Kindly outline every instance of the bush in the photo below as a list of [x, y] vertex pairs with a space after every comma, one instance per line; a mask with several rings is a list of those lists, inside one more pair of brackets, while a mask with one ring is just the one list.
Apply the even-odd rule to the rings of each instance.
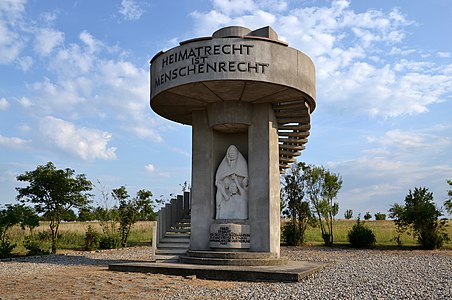
[[99, 244], [99, 248], [102, 249], [112, 249], [119, 248], [121, 244], [121, 239], [119, 235], [103, 235], [100, 237]]
[[375, 220], [385, 220], [386, 218], [386, 214], [378, 212], [379, 213], [375, 213]]
[[16, 244], [15, 243], [11, 243], [9, 240], [5, 239], [4, 241], [0, 241], [0, 258], [5, 258], [12, 257], [12, 251], [16, 246]]
[[50, 230], [39, 232], [37, 233], [38, 237], [37, 239], [43, 241], [51, 241], [51, 231]]
[[364, 225], [364, 223], [360, 221], [358, 217], [356, 224], [354, 224], [352, 228], [348, 233], [348, 240], [350, 243], [352, 247], [359, 248], [364, 248], [373, 246], [376, 242], [376, 240], [375, 235], [371, 229]]
[[364, 219], [366, 220], [370, 220], [372, 216], [370, 213], [371, 212], [366, 212], [365, 216], [364, 214]]
[[289, 222], [283, 226], [282, 231], [282, 239], [286, 246], [296, 246], [300, 244], [300, 232], [297, 225], [292, 222]]
[[348, 220], [352, 218], [353, 216], [353, 210], [351, 209], [347, 209], [344, 214], [344, 218]]
[[89, 225], [86, 232], [85, 233], [84, 241], [85, 243], [85, 247], [84, 245], [85, 250], [90, 250], [88, 251], [94, 250], [99, 248], [100, 240], [100, 233], [95, 230], [91, 225]]
[[50, 254], [50, 251], [42, 248], [42, 246], [41, 242], [31, 235], [30, 235], [26, 237], [25, 238], [23, 242], [24, 246], [28, 251], [27, 255], [31, 256], [40, 255], [46, 255]]

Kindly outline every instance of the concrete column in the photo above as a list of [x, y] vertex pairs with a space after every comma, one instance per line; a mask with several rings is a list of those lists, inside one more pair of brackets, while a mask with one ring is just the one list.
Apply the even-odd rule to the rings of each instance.
[[279, 165], [279, 158], [277, 124], [275, 116], [271, 104], [256, 104], [253, 108], [252, 123], [249, 128], [248, 141], [249, 153], [248, 157], [249, 171], [249, 219], [251, 239], [250, 242], [250, 251], [261, 252], [268, 252], [275, 253], [279, 258], [280, 250], [280, 188]]
[[215, 204], [214, 203], [214, 175], [213, 171], [216, 166], [213, 165], [213, 132], [209, 125], [206, 109], [201, 111], [194, 111], [192, 115], [192, 179], [192, 187], [191, 194], [192, 198], [191, 211], [191, 227], [190, 250], [209, 250], [209, 245], [210, 225], [213, 221]]
[[183, 203], [184, 217], [188, 217], [189, 216], [190, 208], [190, 192], [184, 192], [183, 199]]
[[168, 202], [165, 206], [165, 234], [171, 228], [171, 224], [172, 208], [170, 204]]
[[176, 224], [177, 220], [177, 214], [178, 216], [177, 207], [177, 200], [175, 197], [173, 200], [172, 198], [170, 202], [172, 210], [171, 217], [171, 226], [174, 226]]
[[177, 217], [178, 221], [182, 218], [184, 213], [183, 208], [183, 197], [182, 195], [178, 195], [177, 198]]

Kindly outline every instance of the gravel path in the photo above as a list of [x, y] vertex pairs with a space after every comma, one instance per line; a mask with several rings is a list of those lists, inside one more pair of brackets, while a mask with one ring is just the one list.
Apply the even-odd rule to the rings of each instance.
[[213, 299], [217, 298], [226, 299], [452, 299], [452, 250], [428, 251], [359, 250], [317, 247], [282, 248], [282, 255], [292, 260], [327, 261], [334, 261], [334, 264], [298, 283], [256, 283], [213, 281], [155, 274], [128, 273], [112, 272], [107, 270], [107, 264], [133, 260], [143, 261], [149, 258], [149, 248], [137, 247], [119, 250], [100, 252], [72, 252], [65, 255], [53, 255], [0, 261], [0, 300], [13, 299]]

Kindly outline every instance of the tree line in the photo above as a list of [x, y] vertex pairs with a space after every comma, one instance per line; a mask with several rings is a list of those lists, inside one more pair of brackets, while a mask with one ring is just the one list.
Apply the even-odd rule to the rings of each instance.
[[[339, 209], [339, 203], [335, 200], [343, 182], [341, 176], [321, 166], [310, 165], [302, 162], [293, 164], [287, 174], [282, 176], [281, 201], [281, 210], [283, 215], [287, 216], [290, 220], [282, 227], [282, 240], [288, 245], [302, 245], [305, 240], [305, 233], [307, 226], [320, 227], [321, 234], [325, 245], [330, 246], [334, 243], [334, 221]], [[423, 248], [428, 249], [440, 248], [446, 242], [450, 240], [446, 231], [447, 219], [441, 219], [442, 211], [435, 205], [432, 193], [426, 188], [416, 188], [405, 197], [405, 204], [396, 203], [389, 208], [389, 217], [393, 218], [396, 226], [397, 234], [395, 240], [399, 246], [401, 242], [400, 236], [403, 232], [413, 236]], [[367, 247], [375, 244], [375, 234], [360, 220], [362, 216], [358, 215], [357, 222], [348, 233], [349, 242], [355, 247]], [[452, 188], [448, 193], [449, 198], [444, 201], [445, 210], [452, 215]], [[386, 220], [386, 214], [379, 212], [375, 214], [375, 220]], [[351, 219], [353, 215], [352, 209], [347, 209], [344, 215], [345, 219]], [[367, 211], [363, 218], [368, 221], [373, 216]], [[447, 180], [448, 185], [452, 187], [452, 180]]]
[[[75, 220], [86, 221], [97, 220], [101, 222], [103, 236], [98, 237], [98, 242], [104, 237], [106, 247], [126, 246], [129, 234], [133, 224], [141, 220], [155, 220], [154, 209], [160, 200], [153, 200], [151, 191], [143, 189], [138, 191], [134, 198], [129, 195], [125, 186], [114, 189], [109, 193], [103, 188], [101, 189], [104, 206], [91, 207], [93, 194], [90, 193], [95, 185], [87, 179], [85, 174], [77, 174], [71, 168], [57, 169], [51, 161], [46, 164], [42, 165], [33, 170], [17, 176], [18, 181], [27, 182], [26, 187], [16, 187], [18, 194], [16, 198], [20, 204], [8, 205], [0, 211], [0, 257], [7, 256], [15, 246], [8, 238], [7, 232], [9, 228], [18, 224], [23, 228], [29, 228], [32, 237], [33, 229], [38, 226], [41, 219], [49, 222], [49, 226], [51, 238], [51, 252], [56, 254], [59, 228], [63, 220], [71, 221]], [[117, 204], [112, 207], [107, 206], [110, 195]], [[28, 246], [36, 248], [36, 244], [28, 239]], [[78, 217], [74, 214], [74, 209], [78, 210]], [[30, 203], [33, 207], [25, 205]]]

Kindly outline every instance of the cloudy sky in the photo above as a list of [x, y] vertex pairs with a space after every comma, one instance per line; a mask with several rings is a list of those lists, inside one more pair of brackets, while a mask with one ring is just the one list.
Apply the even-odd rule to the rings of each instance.
[[168, 121], [153, 113], [149, 106], [149, 59], [159, 51], [177, 46], [180, 41], [201, 36], [208, 36], [223, 26], [239, 25], [254, 29], [269, 25], [291, 46], [304, 52], [313, 59], [317, 74], [317, 107], [313, 114], [311, 135], [306, 149], [298, 159], [311, 164], [322, 165], [341, 175], [344, 183], [338, 197], [341, 218], [345, 209], [351, 208], [356, 213], [387, 211], [391, 204], [403, 201], [409, 189], [426, 185], [433, 193], [439, 206], [447, 195], [446, 179], [452, 179], [452, 42], [450, 31], [452, 27], [452, 0], [368, 0], [364, 1], [288, 0], [223, 0], [157, 1], [134, 0], [75, 1], [0, 0], [0, 204], [15, 203], [16, 176], [51, 161], [59, 168], [71, 167], [109, 190], [125, 184], [132, 196], [141, 188], [150, 189], [156, 198], [180, 192], [180, 184], [191, 179], [191, 128]]

